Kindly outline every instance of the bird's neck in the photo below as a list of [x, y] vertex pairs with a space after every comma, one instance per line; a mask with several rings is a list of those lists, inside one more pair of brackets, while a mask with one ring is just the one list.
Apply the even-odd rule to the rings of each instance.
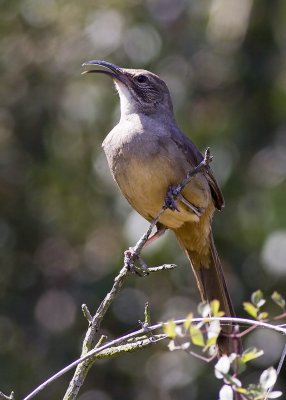
[[163, 122], [175, 123], [175, 122], [172, 110], [169, 109], [167, 105], [165, 108], [163, 104], [159, 105], [159, 107], [152, 104], [148, 105], [143, 105], [139, 103], [135, 100], [130, 92], [124, 84], [118, 83], [116, 82], [115, 86], [116, 86], [120, 99], [120, 106], [121, 116], [120, 120], [121, 122], [128, 119], [132, 119], [136, 114], [141, 118], [152, 119], [158, 122], [165, 123]]

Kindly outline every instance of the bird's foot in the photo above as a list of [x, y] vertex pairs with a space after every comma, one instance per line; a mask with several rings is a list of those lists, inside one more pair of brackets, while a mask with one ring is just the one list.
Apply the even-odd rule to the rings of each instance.
[[176, 199], [179, 193], [177, 191], [176, 187], [171, 185], [168, 189], [165, 198], [165, 206], [169, 209], [173, 211], [177, 211], [180, 212], [178, 208], [176, 203]]
[[[129, 249], [124, 252], [124, 264], [128, 270], [129, 271], [133, 273], [135, 273], [140, 276], [143, 276], [148, 275], [148, 267], [141, 256], [134, 249], [134, 248], [130, 247]], [[135, 264], [138, 262], [139, 266]]]
[[166, 207], [167, 207], [173, 211], [177, 211], [180, 212], [179, 208], [178, 210], [176, 199], [177, 199], [183, 203], [199, 217], [203, 215], [204, 211], [205, 210], [201, 208], [196, 206], [191, 203], [179, 192], [177, 187], [175, 186], [170, 186], [165, 197], [165, 203]]

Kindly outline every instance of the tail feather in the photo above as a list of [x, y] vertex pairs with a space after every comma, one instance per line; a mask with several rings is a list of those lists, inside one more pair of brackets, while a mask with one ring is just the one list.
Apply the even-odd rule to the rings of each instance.
[[[202, 256], [197, 252], [188, 248], [188, 243], [177, 234], [177, 238], [184, 249], [191, 264], [202, 301], [210, 302], [215, 299], [219, 300], [220, 304], [220, 310], [224, 312], [225, 316], [234, 317], [236, 316], [228, 290], [221, 264], [213, 239], [211, 232], [208, 244], [208, 252]], [[241, 348], [241, 345], [229, 337], [234, 331], [234, 324], [227, 324], [222, 326], [221, 334], [218, 340], [218, 346], [220, 355], [225, 354], [229, 354], [233, 352], [240, 352]]]

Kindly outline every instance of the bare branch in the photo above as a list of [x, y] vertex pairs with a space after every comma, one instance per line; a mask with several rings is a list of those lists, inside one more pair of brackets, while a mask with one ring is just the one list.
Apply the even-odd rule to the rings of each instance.
[[[121, 344], [128, 341], [130, 339], [146, 334], [145, 327], [138, 330], [111, 341], [90, 351], [80, 358], [76, 360], [52, 376], [38, 387], [22, 400], [29, 400], [33, 398], [50, 384], [69, 371], [74, 368], [78, 365], [100, 353], [107, 349]], [[254, 325], [258, 327], [263, 328], [269, 329], [277, 332], [286, 335], [286, 328], [282, 325], [274, 325], [261, 321], [254, 320], [243, 318], [219, 317], [210, 317], [206, 318], [193, 318], [192, 321], [195, 322], [200, 322], [205, 321], [209, 322], [214, 321], [218, 321], [228, 323], [233, 323], [250, 325], [250, 326]], [[159, 323], [148, 327], [148, 331], [152, 332], [162, 328], [165, 323]], [[186, 319], [181, 319], [179, 320], [175, 320], [174, 323], [179, 326], [184, 324], [186, 321]], [[161, 335], [160, 340], [168, 337], [165, 335]]]
[[[89, 311], [86, 306], [82, 306], [84, 314], [89, 322], [89, 326], [82, 347], [82, 357], [95, 347], [95, 339], [102, 320], [105, 314], [121, 288], [129, 272], [127, 267], [124, 266], [114, 280], [113, 286], [108, 294], [107, 294], [97, 310], [93, 318], [91, 316]], [[77, 366], [76, 370], [65, 395], [63, 400], [68, 400], [75, 399], [81, 387], [90, 368], [94, 361], [94, 359], [87, 358], [86, 362]], [[151, 273], [159, 272], [165, 270], [177, 267], [173, 264], [166, 264], [161, 266], [149, 268], [148, 271]]]
[[4, 394], [1, 392], [0, 393], [0, 400], [13, 400], [15, 399], [14, 394], [14, 392], [11, 392], [10, 396], [8, 396]]
[[90, 312], [86, 304], [82, 304], [82, 311], [85, 317], [89, 323], [92, 322], [92, 317]]

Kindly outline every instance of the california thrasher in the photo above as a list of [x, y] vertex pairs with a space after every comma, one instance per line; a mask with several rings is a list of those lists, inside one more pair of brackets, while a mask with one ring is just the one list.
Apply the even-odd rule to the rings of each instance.
[[[191, 140], [180, 131], [174, 118], [171, 97], [165, 82], [153, 73], [145, 70], [125, 69], [105, 61], [94, 60], [86, 62], [82, 66], [101, 66], [105, 69], [90, 69], [84, 72], [105, 74], [113, 78], [120, 98], [121, 116], [119, 123], [112, 129], [103, 142], [103, 146], [111, 172], [120, 189], [128, 201], [136, 211], [149, 221], [155, 217], [161, 208], [169, 188], [179, 183], [187, 173], [202, 161], [203, 156]], [[219, 258], [213, 240], [211, 225], [212, 218], [215, 208], [221, 210], [224, 205], [223, 196], [210, 167], [195, 175], [183, 191], [176, 203], [178, 211], [166, 210], [159, 220], [158, 233], [171, 228], [190, 261], [201, 297], [203, 301], [219, 300], [222, 309], [227, 316], [235, 316]], [[229, 353], [234, 350], [230, 340], [227, 335], [232, 332], [232, 326], [222, 328], [226, 337], [220, 339], [220, 353]]]

